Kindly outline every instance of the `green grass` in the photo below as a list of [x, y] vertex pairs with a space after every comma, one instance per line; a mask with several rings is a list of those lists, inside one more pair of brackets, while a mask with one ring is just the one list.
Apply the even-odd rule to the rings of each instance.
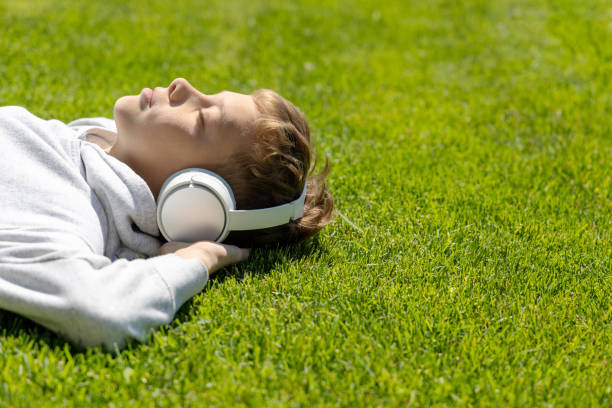
[[339, 214], [335, 221], [310, 243], [279, 251], [254, 251], [249, 263], [222, 271], [178, 313], [176, 320], [153, 335], [150, 342], [113, 353], [75, 349], [47, 330], [10, 313], [0, 313], [0, 406], [108, 406], [527, 406], [612, 406], [612, 214], [612, 5], [607, 0], [511, 1], [267, 1], [110, 1], [96, 2], [3, 0], [0, 4], [0, 105], [20, 104], [39, 116], [67, 121], [80, 117], [110, 116], [117, 97], [139, 93], [143, 87], [166, 86], [177, 76], [187, 77], [200, 90], [216, 92], [225, 89], [247, 93], [261, 87], [276, 89], [306, 113], [321, 155], [327, 154], [334, 166], [329, 180]]

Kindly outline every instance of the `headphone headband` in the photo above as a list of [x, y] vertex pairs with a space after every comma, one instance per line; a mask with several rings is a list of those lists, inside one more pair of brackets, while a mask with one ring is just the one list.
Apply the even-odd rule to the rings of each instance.
[[261, 209], [249, 210], [230, 210], [230, 230], [250, 230], [261, 229], [286, 224], [293, 220], [301, 218], [304, 212], [304, 204], [305, 200], [307, 183], [305, 183], [303, 190], [299, 198], [289, 203], [273, 207]]

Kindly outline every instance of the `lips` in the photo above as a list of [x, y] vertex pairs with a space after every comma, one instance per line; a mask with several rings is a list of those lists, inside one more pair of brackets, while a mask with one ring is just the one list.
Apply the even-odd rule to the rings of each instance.
[[141, 92], [141, 93], [143, 96], [146, 104], [149, 108], [151, 105], [152, 100], [153, 96], [153, 90], [149, 88], [144, 88]]

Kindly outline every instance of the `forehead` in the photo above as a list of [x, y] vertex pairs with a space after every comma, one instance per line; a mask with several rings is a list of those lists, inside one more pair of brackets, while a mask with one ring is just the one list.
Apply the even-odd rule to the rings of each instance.
[[255, 120], [257, 116], [257, 109], [253, 98], [249, 95], [228, 91], [223, 91], [219, 93], [222, 101], [222, 106], [224, 121], [239, 127], [247, 126]]

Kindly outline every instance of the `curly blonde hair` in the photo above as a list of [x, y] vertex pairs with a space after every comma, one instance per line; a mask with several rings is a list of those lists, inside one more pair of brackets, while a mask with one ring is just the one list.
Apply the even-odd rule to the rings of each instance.
[[249, 231], [232, 231], [224, 242], [244, 247], [257, 247], [275, 244], [283, 245], [300, 242], [316, 234], [333, 219], [333, 199], [325, 180], [329, 170], [329, 162], [326, 157], [324, 169], [315, 175], [316, 153], [310, 142], [310, 130], [304, 114], [295, 106], [275, 92], [268, 89], [259, 89], [251, 94], [259, 114], [252, 129], [255, 142], [250, 149], [236, 153], [231, 159], [210, 169], [225, 179], [231, 187], [235, 196], [237, 209], [253, 209], [271, 207], [287, 203], [299, 198], [306, 182], [307, 188], [303, 218], [279, 226]]

